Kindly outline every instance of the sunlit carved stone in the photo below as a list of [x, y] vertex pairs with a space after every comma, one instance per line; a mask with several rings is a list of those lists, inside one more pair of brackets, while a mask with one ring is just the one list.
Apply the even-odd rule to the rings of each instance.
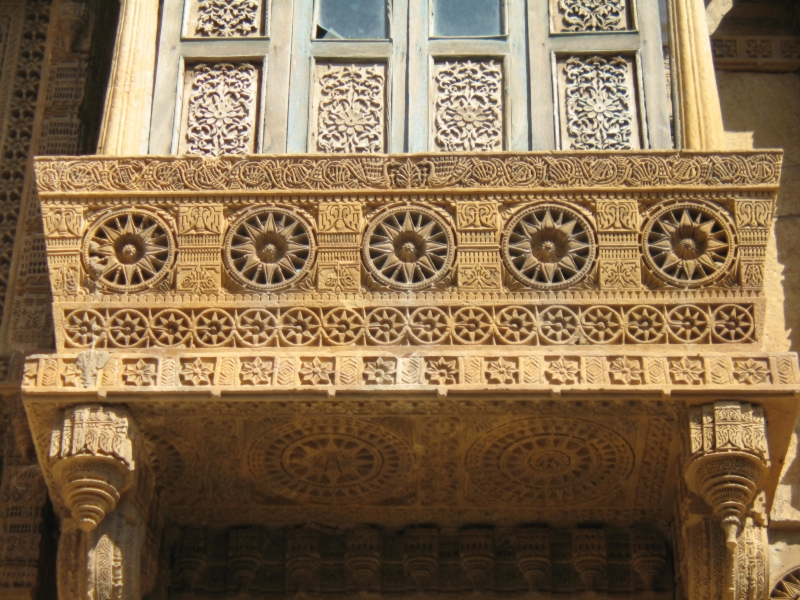
[[434, 142], [436, 149], [444, 151], [489, 151], [502, 149], [503, 137], [503, 102], [502, 97], [503, 75], [501, 63], [494, 61], [476, 62], [462, 61], [437, 63], [435, 79], [436, 89]]
[[764, 413], [761, 407], [735, 402], [718, 402], [711, 405], [692, 408], [690, 412], [690, 459], [686, 468], [686, 480], [693, 491], [704, 498], [722, 524], [726, 537], [726, 545], [731, 549], [736, 547], [738, 534], [745, 514], [762, 485], [770, 465], [765, 433]]
[[60, 486], [61, 494], [79, 527], [85, 531], [92, 531], [116, 506], [122, 494], [132, 487], [135, 468], [133, 446], [137, 439], [138, 432], [124, 409], [95, 406], [84, 406], [66, 410], [62, 421], [53, 432], [49, 458], [51, 473]]

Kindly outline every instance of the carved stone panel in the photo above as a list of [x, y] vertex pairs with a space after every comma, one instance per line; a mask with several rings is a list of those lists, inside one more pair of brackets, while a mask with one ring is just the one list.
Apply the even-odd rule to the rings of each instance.
[[433, 117], [431, 147], [440, 151], [490, 151], [503, 149], [504, 112], [503, 107], [503, 67], [500, 61], [475, 59], [462, 61], [444, 61], [435, 63], [432, 88]]
[[178, 148], [178, 153], [218, 156], [224, 154], [248, 154], [254, 152], [256, 145], [257, 102], [259, 77], [259, 69], [252, 63], [201, 63], [187, 68], [185, 77], [183, 118]]
[[381, 153], [385, 150], [386, 138], [386, 65], [381, 63], [363, 64], [346, 64], [322, 63], [315, 66], [312, 105], [312, 127], [310, 137], [310, 149], [315, 152], [334, 153]]
[[630, 13], [626, 0], [551, 0], [552, 24], [552, 31], [559, 33], [575, 32], [620, 31], [628, 29], [629, 25]]
[[599, 56], [576, 55], [559, 57], [556, 62], [559, 104], [561, 148], [579, 150], [616, 150], [637, 149], [642, 147], [638, 114], [634, 60], [625, 56]]
[[219, 38], [232, 37], [251, 37], [265, 34], [267, 30], [267, 21], [269, 10], [269, 0], [190, 0], [187, 36], [196, 37]]

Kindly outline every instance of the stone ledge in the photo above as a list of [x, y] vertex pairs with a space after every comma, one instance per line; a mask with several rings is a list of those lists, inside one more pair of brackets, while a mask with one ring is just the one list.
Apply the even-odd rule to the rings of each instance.
[[71, 194], [120, 194], [143, 193], [178, 194], [189, 192], [217, 193], [294, 192], [409, 190], [458, 190], [566, 188], [634, 188], [758, 187], [777, 188], [780, 181], [782, 150], [760, 150], [756, 152], [686, 152], [664, 151], [556, 152], [390, 155], [346, 155], [334, 157], [320, 155], [229, 157], [216, 158], [151, 156], [131, 157], [38, 157], [35, 162], [39, 197], [43, 198]]
[[469, 351], [450, 347], [393, 353], [385, 350], [333, 352], [329, 349], [307, 348], [291, 352], [268, 350], [222, 351], [218, 353], [191, 351], [154, 352], [86, 351], [78, 354], [34, 355], [25, 362], [23, 393], [69, 395], [93, 391], [99, 394], [201, 393], [214, 395], [299, 392], [334, 395], [338, 393], [433, 392], [441, 394], [490, 391], [558, 393], [659, 391], [667, 395], [673, 391], [793, 393], [800, 390], [797, 354], [759, 354], [755, 353], [685, 355], [628, 351], [600, 354], [576, 350], [526, 348], [522, 353], [489, 347]]

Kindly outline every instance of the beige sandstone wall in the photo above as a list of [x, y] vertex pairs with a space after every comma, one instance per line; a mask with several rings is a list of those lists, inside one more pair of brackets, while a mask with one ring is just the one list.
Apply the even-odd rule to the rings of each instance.
[[[717, 75], [727, 142], [729, 149], [766, 148], [783, 148], [785, 152], [781, 190], [778, 199], [775, 233], [768, 250], [766, 290], [768, 301], [764, 348], [773, 351], [800, 350], [800, 75], [792, 73], [721, 72]], [[783, 466], [780, 485], [771, 511], [770, 544], [770, 579], [773, 583], [786, 572], [800, 564], [800, 462], [797, 456], [799, 421]]]
[[768, 250], [767, 280], [765, 284], [768, 302], [764, 349], [771, 351], [800, 350], [800, 76], [793, 73], [719, 72], [717, 76], [727, 143], [729, 149], [769, 148], [782, 147], [785, 152], [783, 171], [776, 218], [775, 237]]

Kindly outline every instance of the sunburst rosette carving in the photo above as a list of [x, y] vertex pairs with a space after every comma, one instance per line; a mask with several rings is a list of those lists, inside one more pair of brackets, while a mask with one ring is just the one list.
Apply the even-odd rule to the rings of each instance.
[[125, 208], [100, 217], [89, 228], [83, 241], [82, 256], [85, 270], [92, 279], [108, 290], [124, 293], [136, 292], [151, 289], [170, 273], [175, 254], [175, 246], [169, 227], [161, 217], [147, 211]]
[[376, 281], [392, 289], [414, 291], [427, 288], [437, 283], [447, 276], [451, 269], [455, 258], [455, 243], [452, 231], [443, 218], [433, 210], [418, 206], [409, 205], [396, 207], [383, 212], [374, 218], [367, 229], [364, 237], [363, 258], [369, 272]]
[[409, 443], [392, 430], [376, 422], [339, 417], [297, 419], [278, 427], [260, 437], [250, 449], [248, 459], [249, 467], [255, 481], [268, 493], [318, 505], [357, 505], [383, 500], [403, 488], [414, 469], [414, 456]]
[[273, 292], [285, 289], [298, 283], [312, 269], [315, 253], [315, 245], [311, 226], [297, 212], [277, 207], [269, 207], [250, 210], [235, 220], [228, 230], [223, 247], [223, 259], [229, 275], [238, 283], [248, 289], [263, 292]]
[[715, 282], [729, 272], [735, 256], [735, 246], [733, 230], [726, 217], [719, 211], [707, 206], [689, 202], [666, 205], [658, 210], [648, 219], [642, 233], [644, 261], [653, 274], [668, 284], [684, 288], [704, 286]]
[[527, 504], [533, 502], [541, 506], [573, 506], [601, 498], [624, 484], [634, 465], [634, 451], [622, 436], [602, 424], [571, 418], [537, 418], [516, 420], [485, 431], [473, 443], [466, 454], [466, 469], [472, 482], [479, 490], [500, 501], [512, 504]]
[[509, 221], [504, 232], [501, 251], [506, 268], [522, 285], [542, 290], [559, 290], [576, 285], [587, 276], [594, 265], [597, 250], [594, 233], [588, 221], [580, 214], [568, 207], [553, 203], [534, 204], [522, 210]]

